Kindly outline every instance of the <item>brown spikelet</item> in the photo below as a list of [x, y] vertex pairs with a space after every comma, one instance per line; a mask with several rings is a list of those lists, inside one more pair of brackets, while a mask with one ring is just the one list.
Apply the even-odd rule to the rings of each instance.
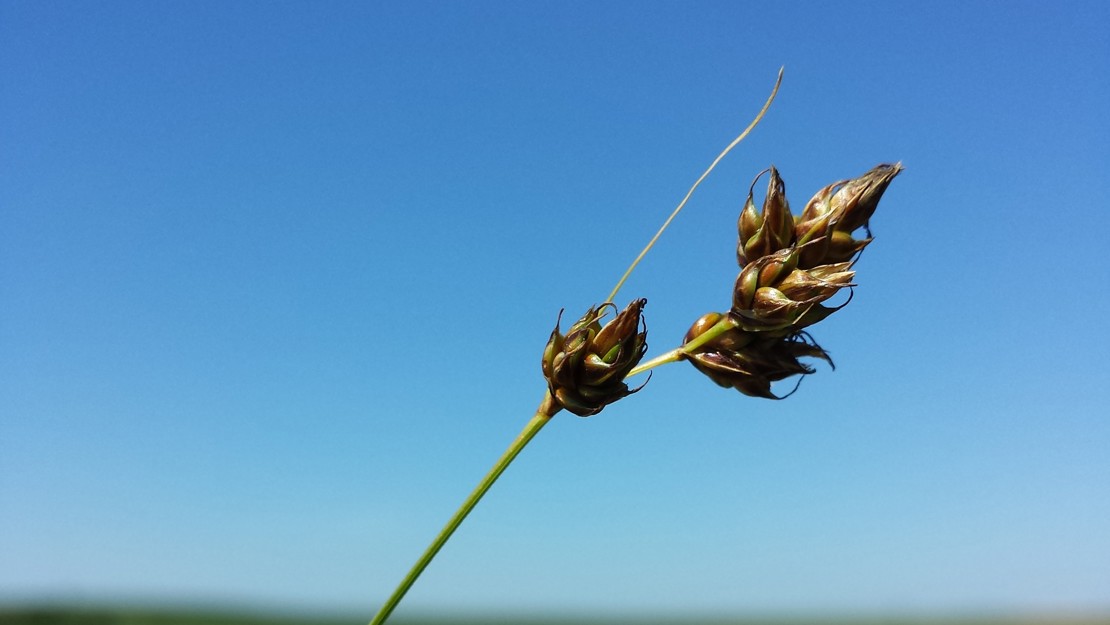
[[607, 405], [639, 390], [629, 388], [623, 381], [629, 371], [639, 363], [646, 351], [646, 326], [643, 321], [642, 311], [647, 299], [637, 299], [632, 302], [612, 320], [602, 327], [601, 320], [608, 309], [616, 309], [612, 303], [590, 308], [585, 315], [570, 327], [566, 335], [561, 334], [558, 321], [544, 350], [542, 368], [551, 395], [559, 406], [579, 416], [590, 416], [598, 413]]
[[[785, 194], [785, 185], [774, 166], [759, 174], [771, 173], [767, 194], [762, 210], [757, 212], [751, 189], [738, 221], [737, 258], [742, 268], [734, 284], [731, 310], [726, 313], [709, 313], [693, 324], [685, 338], [683, 357], [716, 383], [757, 397], [780, 398], [771, 391], [771, 384], [795, 375], [809, 375], [814, 369], [800, 359], [815, 358], [832, 363], [828, 355], [804, 329], [818, 323], [848, 303], [830, 306], [826, 302], [846, 287], [854, 287], [855, 272], [852, 267], [861, 250], [873, 240], [868, 225], [888, 184], [903, 170], [900, 164], [883, 164], [854, 179], [838, 181], [819, 190], [808, 203], [800, 216], [791, 216]], [[857, 239], [854, 234], [862, 227], [866, 236]]]

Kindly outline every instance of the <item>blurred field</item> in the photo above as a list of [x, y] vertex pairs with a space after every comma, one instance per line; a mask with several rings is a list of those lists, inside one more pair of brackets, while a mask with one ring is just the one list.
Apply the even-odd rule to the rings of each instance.
[[[611, 618], [600, 619], [578, 618], [511, 617], [501, 615], [488, 617], [471, 616], [463, 618], [439, 616], [414, 619], [399, 617], [390, 621], [390, 625], [1110, 625], [1110, 615], [1099, 617], [1061, 616], [989, 617], [947, 617], [943, 618], [905, 617], [822, 618], [818, 617], [746, 617], [692, 620], [688, 619], [657, 619]], [[316, 617], [309, 615], [268, 615], [264, 613], [175, 609], [127, 608], [0, 607], [0, 624], [5, 625], [365, 625], [371, 615], [364, 618]]]

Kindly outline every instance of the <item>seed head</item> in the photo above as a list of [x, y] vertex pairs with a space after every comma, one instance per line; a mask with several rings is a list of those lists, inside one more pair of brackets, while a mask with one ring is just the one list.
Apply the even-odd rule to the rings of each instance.
[[[805, 330], [846, 305], [830, 306], [823, 304], [845, 287], [852, 287], [855, 274], [852, 267], [860, 251], [873, 240], [867, 225], [889, 183], [903, 170], [900, 164], [879, 165], [858, 178], [836, 182], [818, 191], [798, 218], [790, 214], [782, 179], [774, 167], [769, 168], [770, 180], [762, 211], [756, 212], [751, 189], [738, 222], [739, 238], [736, 252], [741, 269], [734, 286], [732, 306], [728, 313], [711, 313], [698, 320], [687, 333], [682, 345], [693, 343], [682, 355], [717, 384], [757, 397], [778, 398], [770, 389], [772, 383], [796, 375], [808, 375], [815, 370], [800, 359], [815, 358], [832, 363], [828, 355]], [[853, 233], [862, 227], [867, 235], [857, 240]]]
[[[794, 236], [794, 219], [790, 211], [786, 196], [784, 183], [775, 167], [772, 166], [759, 174], [751, 185], [744, 208], [738, 220], [739, 237], [737, 251], [738, 262], [741, 267], [745, 266], [749, 260], [765, 256], [786, 248], [792, 244]], [[757, 213], [753, 199], [754, 186], [762, 175], [770, 171], [770, 177], [762, 211]]]
[[[747, 395], [772, 399], [782, 399], [771, 391], [771, 384], [794, 375], [805, 375], [813, 373], [814, 369], [801, 361], [801, 357], [815, 357], [833, 364], [827, 353], [804, 332], [796, 331], [783, 336], [776, 333], [753, 332], [736, 327], [712, 339], [685, 356], [696, 368], [722, 387], [735, 389]], [[687, 344], [717, 323], [724, 316], [720, 313], [709, 313], [697, 321], [686, 334], [683, 344]]]
[[[888, 185], [903, 170], [901, 163], [879, 165], [858, 178], [836, 182], [820, 190], [808, 203], [795, 225], [795, 241], [801, 252], [798, 266], [805, 268], [851, 260], [872, 240], [868, 223]], [[866, 231], [866, 238], [855, 239], [853, 233], [861, 227]]]
[[570, 327], [566, 335], [561, 334], [558, 321], [544, 350], [542, 368], [551, 395], [559, 406], [579, 416], [589, 416], [599, 413], [605, 406], [639, 390], [630, 388], [622, 381], [640, 361], [646, 352], [646, 327], [641, 314], [647, 299], [638, 299], [633, 301], [611, 321], [602, 326], [601, 319], [609, 308], [616, 310], [612, 302], [590, 308], [585, 315]]
[[787, 248], [757, 259], [743, 268], [735, 283], [731, 313], [741, 326], [748, 330], [771, 330], [785, 328], [796, 325], [811, 308], [835, 295], [841, 288], [852, 285], [851, 281], [854, 275], [850, 268], [851, 263], [840, 263], [815, 267], [808, 270], [798, 269], [799, 249]]

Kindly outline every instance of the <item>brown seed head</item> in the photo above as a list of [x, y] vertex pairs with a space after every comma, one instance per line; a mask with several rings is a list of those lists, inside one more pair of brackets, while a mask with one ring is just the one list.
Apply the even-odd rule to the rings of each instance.
[[852, 285], [851, 280], [855, 273], [850, 270], [850, 262], [824, 265], [805, 270], [797, 268], [800, 251], [791, 247], [760, 258], [748, 264], [740, 273], [734, 287], [731, 314], [741, 327], [750, 331], [780, 330], [794, 326], [816, 305], [832, 297], [842, 288]]
[[[786, 196], [784, 183], [775, 167], [771, 166], [768, 170], [760, 173], [753, 182], [738, 222], [739, 237], [737, 251], [737, 259], [741, 267], [745, 266], [750, 260], [765, 256], [786, 248], [792, 244], [794, 236], [794, 219], [790, 211]], [[770, 175], [767, 192], [761, 213], [756, 211], [753, 199], [754, 187], [759, 178], [769, 171]]]
[[[771, 180], [762, 212], [756, 211], [751, 190], [738, 221], [739, 237], [737, 255], [741, 270], [734, 285], [732, 307], [727, 314], [711, 313], [700, 318], [686, 334], [683, 344], [690, 347], [682, 356], [717, 383], [757, 397], [779, 398], [770, 391], [771, 384], [787, 377], [812, 373], [813, 369], [799, 359], [806, 357], [832, 361], [804, 329], [823, 320], [848, 302], [832, 307], [823, 304], [843, 288], [854, 286], [852, 266], [859, 252], [872, 240], [867, 225], [889, 183], [903, 170], [900, 164], [878, 166], [858, 178], [836, 182], [817, 192], [799, 217], [790, 216], [783, 182], [774, 168], [769, 168]], [[864, 238], [856, 239], [853, 233], [863, 227], [867, 232]]]
[[[836, 182], [820, 190], [809, 202], [794, 226], [796, 243], [802, 251], [798, 266], [805, 268], [851, 260], [872, 240], [867, 225], [888, 185], [903, 169], [901, 164], [884, 164], [876, 167], [858, 178]], [[867, 231], [867, 237], [860, 239], [853, 238], [853, 233], [861, 227]]]
[[590, 308], [585, 315], [570, 327], [566, 335], [561, 334], [558, 322], [544, 350], [542, 368], [551, 395], [559, 406], [579, 416], [590, 416], [598, 413], [607, 405], [639, 390], [629, 388], [623, 381], [629, 371], [637, 365], [646, 352], [646, 327], [641, 316], [646, 299], [639, 299], [632, 302], [612, 320], [602, 327], [601, 319], [609, 308], [616, 309], [612, 303]]
[[[799, 360], [804, 357], [820, 358], [832, 364], [828, 354], [804, 332], [792, 332], [784, 336], [750, 331], [738, 327], [729, 330], [707, 342], [684, 356], [696, 368], [720, 386], [735, 389], [747, 395], [773, 399], [781, 399], [770, 390], [773, 383], [794, 375], [806, 375], [814, 372], [813, 368]], [[697, 321], [688, 332], [683, 343], [685, 345], [702, 334], [724, 317], [721, 313], [709, 313]]]

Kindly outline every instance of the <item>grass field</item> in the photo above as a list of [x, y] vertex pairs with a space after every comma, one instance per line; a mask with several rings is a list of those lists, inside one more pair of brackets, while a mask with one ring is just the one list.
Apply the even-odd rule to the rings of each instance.
[[[511, 617], [501, 615], [488, 617], [471, 616], [456, 618], [448, 616], [417, 618], [398, 617], [390, 621], [390, 625], [700, 625], [1110, 625], [1110, 615], [1090, 617], [1067, 616], [987, 617], [881, 617], [873, 616], [860, 618], [786, 617], [746, 617], [694, 620], [690, 619], [578, 618], [564, 617], [551, 619], [540, 616]], [[22, 606], [0, 607], [0, 624], [5, 625], [364, 625], [370, 617], [315, 617], [311, 615], [269, 615], [257, 612], [138, 608], [82, 608]]]

